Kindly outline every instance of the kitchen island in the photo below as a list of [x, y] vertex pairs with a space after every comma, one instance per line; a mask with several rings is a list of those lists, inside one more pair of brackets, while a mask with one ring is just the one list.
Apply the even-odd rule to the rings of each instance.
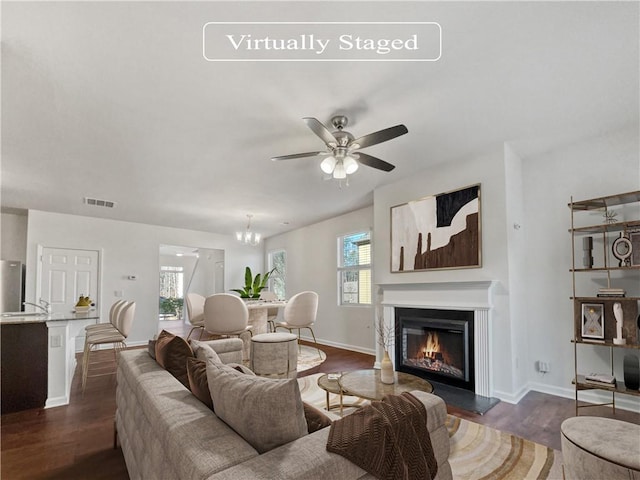
[[0, 314], [1, 360], [2, 376], [1, 380], [2, 402], [2, 413], [33, 408], [47, 408], [69, 404], [71, 385], [76, 366], [76, 337], [84, 334], [85, 326], [96, 323], [99, 318], [97, 310], [80, 313], [59, 313], [45, 314], [21, 312]]

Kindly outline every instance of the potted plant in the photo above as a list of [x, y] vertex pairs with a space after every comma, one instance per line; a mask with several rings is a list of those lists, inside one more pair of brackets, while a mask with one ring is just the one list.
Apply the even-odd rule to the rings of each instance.
[[239, 293], [240, 297], [246, 299], [256, 299], [260, 297], [260, 292], [266, 288], [269, 277], [276, 270], [275, 268], [264, 274], [258, 273], [254, 278], [250, 267], [247, 266], [245, 270], [245, 283], [244, 288], [238, 289], [232, 289], [230, 290]]

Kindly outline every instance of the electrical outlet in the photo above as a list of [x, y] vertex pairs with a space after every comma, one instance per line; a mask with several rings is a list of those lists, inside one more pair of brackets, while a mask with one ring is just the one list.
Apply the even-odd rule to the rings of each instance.
[[538, 371], [541, 373], [546, 373], [550, 371], [550, 366], [549, 362], [542, 361], [538, 361], [537, 363]]

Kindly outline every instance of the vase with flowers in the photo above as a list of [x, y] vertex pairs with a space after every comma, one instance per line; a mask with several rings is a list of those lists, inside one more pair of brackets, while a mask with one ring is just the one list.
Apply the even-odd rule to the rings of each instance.
[[376, 325], [377, 338], [378, 344], [384, 349], [383, 357], [380, 363], [381, 370], [380, 377], [382, 383], [389, 384], [393, 384], [395, 381], [395, 377], [393, 365], [389, 355], [389, 351], [393, 343], [394, 331], [393, 326], [386, 325], [383, 318], [378, 318]]

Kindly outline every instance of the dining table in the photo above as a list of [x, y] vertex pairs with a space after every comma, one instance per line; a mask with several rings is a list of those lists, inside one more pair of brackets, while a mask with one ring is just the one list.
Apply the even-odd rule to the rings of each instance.
[[[269, 309], [278, 308], [283, 308], [287, 303], [285, 300], [269, 301], [257, 299], [255, 300], [246, 300], [246, 303], [249, 313], [248, 325], [252, 326], [252, 334], [255, 335], [268, 332], [268, 313]], [[250, 336], [243, 334], [242, 339], [244, 344], [243, 349], [243, 359], [249, 359], [250, 343]]]

